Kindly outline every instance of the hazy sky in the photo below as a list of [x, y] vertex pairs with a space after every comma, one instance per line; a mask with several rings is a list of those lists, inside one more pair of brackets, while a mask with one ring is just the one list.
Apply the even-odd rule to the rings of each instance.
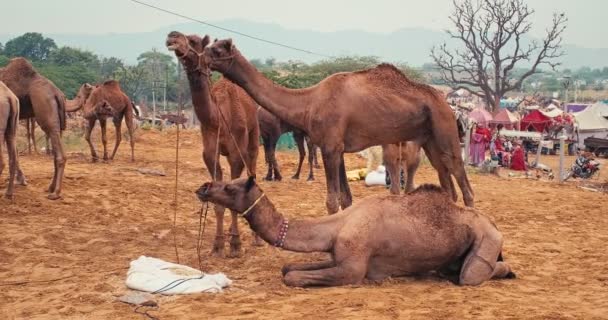
[[[276, 23], [288, 28], [309, 29], [320, 31], [332, 31], [348, 29], [357, 29], [375, 32], [387, 32], [406, 27], [420, 27], [442, 30], [449, 26], [447, 18], [452, 9], [452, 0], [308, 0], [304, 1], [282, 0], [142, 0], [154, 5], [170, 9], [199, 19], [213, 21], [234, 18], [246, 19], [259, 22]], [[119, 33], [149, 31], [168, 25], [184, 22], [183, 19], [150, 9], [127, 0], [12, 0], [2, 4], [3, 15], [0, 19], [0, 34], [19, 34], [29, 31], [48, 33]], [[535, 9], [533, 35], [540, 36], [551, 20], [553, 11], [565, 12], [570, 20], [564, 39], [566, 43], [588, 47], [608, 47], [608, 31], [606, 17], [608, 10], [608, 0], [527, 0], [528, 5]]]

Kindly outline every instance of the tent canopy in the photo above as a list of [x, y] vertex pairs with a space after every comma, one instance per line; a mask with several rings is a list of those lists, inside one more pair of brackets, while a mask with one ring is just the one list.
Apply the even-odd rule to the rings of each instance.
[[554, 118], [559, 116], [563, 114], [563, 111], [553, 105], [550, 105], [547, 109], [543, 111], [541, 109], [542, 114], [550, 118]]
[[490, 122], [492, 119], [492, 115], [482, 107], [479, 107], [470, 112], [468, 116], [471, 119], [478, 124], [486, 126], [488, 126]]
[[539, 111], [535, 110], [524, 116], [521, 122], [521, 130], [528, 130], [531, 126], [535, 130], [539, 132], [543, 132], [547, 126], [549, 126], [552, 120]]
[[608, 104], [598, 103], [588, 107], [584, 110], [576, 114], [575, 115], [575, 119], [578, 125], [579, 132], [584, 131], [601, 131], [605, 130], [608, 131], [608, 119], [605, 118], [604, 114], [608, 115]]
[[519, 117], [515, 114], [506, 109], [501, 109], [499, 112], [494, 115], [493, 120], [489, 122], [496, 125], [501, 124], [507, 128], [510, 129], [517, 125], [519, 121]]

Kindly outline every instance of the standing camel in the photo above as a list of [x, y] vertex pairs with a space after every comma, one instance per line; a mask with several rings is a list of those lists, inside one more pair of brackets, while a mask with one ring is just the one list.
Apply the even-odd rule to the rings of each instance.
[[[220, 155], [225, 156], [229, 162], [230, 170], [230, 178], [235, 179], [240, 177], [245, 167], [250, 175], [255, 175], [257, 158], [259, 146], [259, 128], [255, 102], [240, 88], [226, 79], [221, 79], [211, 88], [209, 67], [200, 53], [210, 42], [208, 35], [203, 38], [194, 35], [185, 35], [178, 32], [170, 32], [166, 41], [167, 48], [175, 53], [186, 72], [190, 87], [195, 113], [201, 124], [201, 130], [203, 142], [203, 160], [214, 181], [221, 181], [223, 177], [222, 169], [219, 163]], [[224, 243], [223, 220], [225, 207], [217, 204], [215, 208], [217, 227], [212, 253], [217, 256], [224, 256]], [[232, 211], [230, 250], [230, 257], [240, 256], [241, 244], [236, 211]], [[259, 238], [255, 237], [254, 244], [259, 245], [263, 244]]]
[[[87, 121], [87, 125], [85, 137], [90, 147], [93, 162], [97, 162], [99, 159], [94, 146], [91, 141], [91, 133], [94, 128], [97, 121], [100, 123], [103, 148], [103, 161], [113, 160], [120, 144], [122, 139], [122, 133], [121, 128], [124, 117], [129, 134], [131, 150], [131, 162], [135, 161], [134, 154], [134, 146], [135, 142], [133, 133], [134, 129], [133, 117], [135, 109], [131, 101], [128, 97], [121, 89], [117, 80], [109, 80], [98, 86], [93, 86], [89, 84], [83, 84], [80, 88], [75, 99], [67, 101], [67, 112], [74, 112], [84, 107], [84, 117]], [[108, 157], [107, 149], [106, 124], [108, 117], [112, 117], [115, 128], [116, 142], [112, 154]]]
[[281, 135], [288, 132], [292, 132], [295, 141], [298, 148], [299, 156], [299, 160], [297, 170], [292, 179], [299, 179], [300, 174], [304, 158], [306, 154], [304, 143], [306, 142], [309, 150], [309, 172], [308, 181], [314, 180], [313, 163], [316, 161], [315, 148], [306, 137], [304, 132], [291, 126], [261, 107], [257, 107], [257, 115], [259, 120], [260, 130], [260, 134], [264, 142], [265, 160], [268, 167], [268, 171], [265, 180], [272, 181], [272, 180], [281, 181], [282, 179], [276, 157], [276, 146]]
[[387, 173], [392, 182], [390, 185], [390, 190], [391, 194], [400, 194], [400, 184], [401, 170], [404, 170], [406, 174], [405, 192], [408, 193], [414, 191], [414, 176], [416, 171], [419, 166], [421, 160], [420, 145], [413, 141], [409, 141], [398, 144], [394, 144], [386, 145], [382, 147], [384, 161]]
[[38, 73], [33, 67], [30, 62], [23, 58], [12, 58], [6, 67], [0, 69], [0, 81], [3, 81], [12, 92], [18, 97], [20, 105], [20, 119], [29, 119], [35, 117], [36, 121], [45, 133], [50, 138], [54, 160], [54, 174], [50, 185], [47, 190], [48, 194], [48, 199], [55, 200], [60, 198], [63, 178], [66, 161], [66, 157], [61, 139], [61, 133], [65, 128], [66, 123], [65, 118], [65, 96], [52, 82]]
[[205, 49], [204, 55], [212, 70], [218, 71], [245, 90], [258, 104], [283, 120], [308, 134], [313, 143], [320, 146], [327, 180], [327, 196], [326, 205], [330, 214], [337, 212], [339, 207], [346, 208], [352, 204], [352, 197], [347, 180], [343, 154], [360, 151], [370, 146], [392, 144], [404, 141], [414, 141], [422, 145], [431, 163], [438, 172], [441, 185], [456, 201], [457, 195], [451, 178], [454, 174], [463, 195], [466, 206], [473, 206], [474, 202], [472, 189], [468, 180], [462, 158], [454, 114], [442, 95], [430, 86], [412, 81], [394, 66], [386, 63], [364, 71], [338, 73], [328, 77], [316, 85], [305, 89], [290, 89], [279, 86], [265, 77], [250, 63], [229, 40], [217, 41]]
[[25, 178], [19, 166], [18, 159], [18, 154], [16, 146], [16, 134], [19, 118], [19, 100], [7, 86], [0, 80], [0, 178], [5, 166], [2, 153], [2, 145], [6, 143], [9, 162], [9, 177], [7, 189], [4, 196], [8, 199], [13, 199], [15, 177], [17, 178], [17, 182], [22, 185], [26, 185]]
[[512, 278], [516, 277], [502, 256], [503, 236], [491, 220], [476, 209], [460, 207], [451, 201], [448, 194], [435, 185], [424, 185], [407, 195], [378, 195], [365, 198], [346, 210], [335, 215], [305, 220], [297, 219], [291, 220], [282, 215], [252, 177], [235, 180], [229, 183], [221, 182], [204, 183], [196, 192], [198, 199], [224, 205], [242, 214], [251, 228], [270, 244], [282, 249], [295, 252], [324, 252], [329, 254], [329, 259], [313, 263], [288, 264], [281, 268], [285, 285], [299, 287], [359, 284], [365, 279], [380, 281], [387, 278], [427, 273], [433, 271], [459, 285], [478, 285], [493, 278]]
[[[32, 154], [32, 148], [33, 146], [34, 153], [38, 154], [37, 143], [35, 135], [36, 123], [35, 118], [25, 119], [26, 132], [26, 136], [28, 141], [28, 154]], [[49, 137], [45, 134], [46, 147], [45, 152], [47, 155], [51, 155], [51, 151], [49, 145]]]

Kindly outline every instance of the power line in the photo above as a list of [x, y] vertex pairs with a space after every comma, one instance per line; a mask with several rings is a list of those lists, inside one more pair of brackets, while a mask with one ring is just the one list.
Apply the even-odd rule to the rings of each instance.
[[201, 20], [190, 17], [179, 13], [162, 8], [137, 0], [129, 0], [135, 3], [145, 6], [179, 17], [195, 22], [197, 22], [208, 26], [239, 35], [270, 44], [309, 54], [323, 57], [328, 58], [332, 58], [334, 57], [323, 54], [287, 45], [273, 41], [250, 35], [234, 30], [226, 28]]

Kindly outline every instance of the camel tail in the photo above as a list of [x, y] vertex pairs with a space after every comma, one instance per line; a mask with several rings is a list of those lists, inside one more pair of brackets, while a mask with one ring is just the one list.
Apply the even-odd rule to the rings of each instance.
[[55, 99], [57, 103], [58, 108], [57, 110], [59, 118], [60, 126], [60, 130], [63, 131], [66, 129], [66, 112], [65, 99], [63, 99], [57, 95], [55, 95]]
[[140, 113], [139, 109], [136, 107], [133, 101], [130, 101], [132, 106], [132, 108], [134, 111], [137, 117], [140, 117], [141, 116]]

